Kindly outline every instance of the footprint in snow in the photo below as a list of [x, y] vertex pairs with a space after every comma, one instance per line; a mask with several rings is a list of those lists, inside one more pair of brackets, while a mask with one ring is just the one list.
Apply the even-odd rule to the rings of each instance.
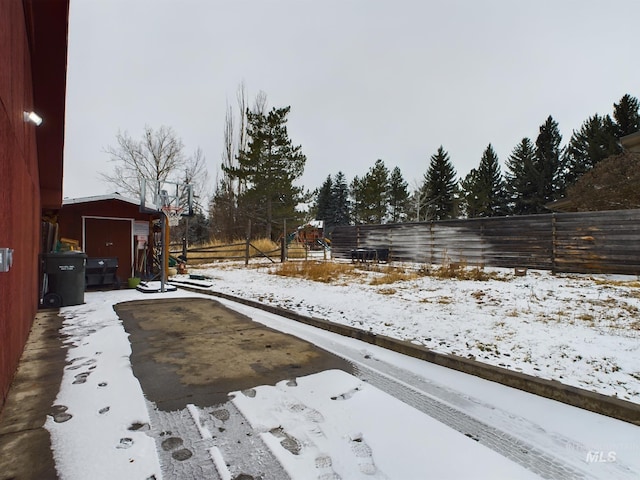
[[71, 414], [67, 413], [68, 407], [61, 405], [55, 405], [51, 407], [50, 413], [55, 423], [63, 423], [69, 420], [73, 417]]
[[74, 377], [75, 378], [72, 384], [82, 384], [86, 383], [87, 379], [91, 373], [92, 372], [84, 372], [79, 374]]
[[[98, 362], [94, 359], [89, 359], [83, 362], [78, 364], [74, 364], [75, 362], [81, 360], [83, 360], [87, 357], [80, 357], [80, 358], [70, 361], [71, 365], [67, 367], [66, 366], [66, 370], [76, 370], [85, 366], [92, 365]], [[94, 366], [90, 368], [95, 368], [95, 366]]]
[[134, 443], [132, 438], [127, 437], [125, 438], [121, 438], [119, 443], [116, 447], [116, 448], [121, 449], [127, 449], [133, 446]]
[[332, 469], [332, 460], [330, 456], [326, 455], [319, 455], [315, 460], [315, 466], [317, 470], [317, 480], [339, 480], [342, 478]]
[[255, 397], [257, 392], [256, 391], [256, 390], [252, 388], [250, 389], [242, 390], [242, 394], [250, 398], [254, 398]]
[[167, 452], [172, 451], [171, 455], [174, 459], [179, 461], [183, 461], [187, 460], [193, 456], [192, 451], [186, 448], [179, 448], [183, 446], [183, 439], [179, 437], [170, 437], [166, 439], [161, 443], [162, 449]]
[[162, 441], [161, 446], [164, 451], [170, 451], [175, 449], [183, 445], [183, 439], [179, 437], [171, 437]]
[[352, 389], [344, 393], [337, 396], [331, 397], [331, 400], [347, 400], [351, 398], [355, 393], [361, 391], [362, 389], [363, 388], [359, 386]]
[[377, 468], [374, 463], [372, 454], [373, 454], [372, 450], [369, 446], [363, 439], [361, 434], [356, 434], [350, 440], [350, 444], [352, 452], [356, 458], [357, 463], [360, 470], [363, 474], [369, 475], [373, 475], [377, 472]]
[[147, 423], [136, 422], [131, 424], [131, 426], [127, 429], [130, 431], [149, 431], [151, 426]]
[[302, 445], [297, 439], [286, 432], [284, 430], [282, 427], [272, 428], [269, 432], [275, 437], [282, 439], [280, 443], [285, 449], [294, 455], [299, 455], [302, 449]]
[[179, 461], [183, 461], [187, 460], [192, 457], [193, 453], [188, 449], [184, 448], [179, 450], [172, 452], [172, 458]]
[[303, 404], [297, 403], [287, 405], [287, 407], [291, 412], [296, 413], [302, 413], [305, 419], [310, 422], [316, 423], [320, 423], [324, 422], [324, 417], [321, 412], [318, 411]]
[[230, 417], [230, 414], [228, 410], [223, 408], [224, 409], [218, 409], [211, 412], [211, 415], [219, 420], [223, 422], [227, 421]]

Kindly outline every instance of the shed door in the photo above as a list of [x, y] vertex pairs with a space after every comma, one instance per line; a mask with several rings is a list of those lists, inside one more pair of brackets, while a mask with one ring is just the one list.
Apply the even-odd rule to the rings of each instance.
[[116, 219], [84, 218], [84, 236], [85, 240], [84, 244], [85, 252], [88, 257], [118, 257], [118, 265], [117, 276], [120, 281], [126, 281], [132, 274], [132, 253], [133, 238], [131, 229], [132, 225], [131, 219]]

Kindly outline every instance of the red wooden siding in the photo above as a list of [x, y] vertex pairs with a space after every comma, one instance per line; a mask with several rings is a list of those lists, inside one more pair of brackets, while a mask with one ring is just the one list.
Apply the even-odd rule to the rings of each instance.
[[[0, 70], [0, 196], [0, 247], [14, 248], [14, 263], [9, 272], [0, 273], [0, 409], [2, 408], [38, 307], [38, 256], [40, 248], [40, 224], [43, 204], [41, 178], [47, 176], [47, 189], [50, 200], [47, 208], [59, 208], [62, 188], [62, 151], [64, 127], [64, 88], [66, 76], [66, 36], [68, 16], [68, 0], [51, 0], [43, 3], [30, 0], [0, 0], [0, 56], [2, 63]], [[37, 112], [46, 119], [41, 128], [23, 121], [24, 110]], [[52, 171], [48, 176], [39, 170], [45, 160], [39, 157], [40, 151], [48, 151], [46, 155]]]

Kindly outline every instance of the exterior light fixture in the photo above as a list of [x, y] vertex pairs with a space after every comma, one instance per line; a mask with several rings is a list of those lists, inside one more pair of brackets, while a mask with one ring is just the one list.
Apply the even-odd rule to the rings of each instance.
[[43, 121], [42, 117], [41, 117], [33, 111], [29, 112], [24, 111], [26, 112], [23, 112], [25, 122], [30, 122], [37, 126], [41, 125]]

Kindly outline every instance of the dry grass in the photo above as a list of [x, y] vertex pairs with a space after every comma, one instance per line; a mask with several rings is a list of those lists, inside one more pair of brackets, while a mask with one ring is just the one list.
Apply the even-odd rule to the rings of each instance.
[[384, 295], [393, 295], [397, 293], [397, 290], [393, 288], [387, 288], [382, 288], [378, 290], [378, 293]]
[[603, 279], [593, 278], [594, 283], [598, 285], [620, 286], [624, 287], [635, 288], [640, 288], [640, 280], [617, 280]]
[[463, 261], [461, 262], [445, 262], [440, 266], [433, 270], [432, 275], [437, 278], [444, 279], [470, 280], [475, 281], [504, 280], [503, 276], [496, 272], [486, 272], [483, 266], [476, 266], [470, 267]]
[[579, 315], [576, 317], [580, 320], [587, 322], [593, 322], [595, 321], [595, 317], [592, 315], [587, 313], [583, 313]]
[[287, 254], [288, 258], [293, 259], [302, 259], [307, 258], [307, 251], [303, 244], [294, 242], [288, 245]]
[[[272, 273], [279, 275], [297, 277], [325, 283], [339, 282], [346, 277], [351, 278], [362, 277], [364, 282], [369, 275], [368, 283], [373, 286], [394, 284], [400, 282], [414, 280], [424, 276], [431, 276], [435, 278], [484, 281], [491, 280], [506, 280], [506, 278], [495, 272], [485, 272], [482, 267], [473, 267], [469, 268], [463, 263], [449, 263], [433, 269], [424, 267], [419, 269], [405, 268], [401, 266], [391, 265], [348, 263], [329, 261], [325, 262], [315, 261], [293, 261], [278, 265]], [[305, 257], [304, 249], [301, 249], [300, 257]], [[391, 294], [392, 288], [388, 288], [384, 293]], [[289, 249], [289, 257], [293, 258], [292, 249]]]
[[330, 262], [307, 261], [305, 262], [286, 262], [277, 266], [273, 272], [274, 274], [283, 276], [303, 278], [309, 280], [326, 283], [330, 283], [345, 277], [353, 277], [359, 275], [354, 266], [350, 264]]
[[412, 280], [420, 277], [419, 273], [414, 271], [407, 271], [403, 268], [399, 267], [394, 267], [387, 265], [384, 271], [382, 271], [383, 275], [375, 277], [370, 281], [370, 285], [383, 285], [390, 284], [403, 281]]

